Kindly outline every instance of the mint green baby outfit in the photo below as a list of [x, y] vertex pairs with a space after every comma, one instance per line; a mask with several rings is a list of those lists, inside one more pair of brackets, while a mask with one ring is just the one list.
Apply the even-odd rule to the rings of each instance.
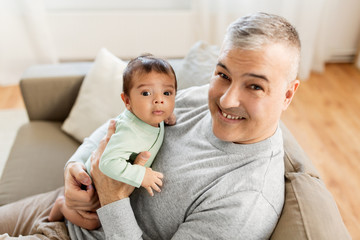
[[[140, 187], [144, 177], [146, 168], [144, 167], [150, 167], [154, 159], [162, 144], [164, 136], [164, 122], [160, 122], [159, 127], [154, 127], [142, 121], [131, 112], [126, 110], [116, 118], [116, 131], [111, 137], [101, 158], [100, 161], [99, 167], [102, 172], [113, 179], [126, 183], [135, 187]], [[149, 151], [151, 155], [150, 159], [146, 162], [145, 166], [135, 165], [131, 164], [131, 160], [134, 160], [138, 153], [139, 153], [144, 151]], [[88, 159], [85, 165], [89, 174], [91, 165], [90, 159]]]

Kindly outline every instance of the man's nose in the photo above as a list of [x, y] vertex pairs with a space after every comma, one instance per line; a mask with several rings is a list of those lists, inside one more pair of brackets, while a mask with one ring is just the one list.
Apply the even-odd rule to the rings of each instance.
[[239, 107], [241, 104], [241, 94], [239, 90], [233, 87], [229, 87], [225, 93], [220, 97], [220, 105], [224, 108], [228, 108]]

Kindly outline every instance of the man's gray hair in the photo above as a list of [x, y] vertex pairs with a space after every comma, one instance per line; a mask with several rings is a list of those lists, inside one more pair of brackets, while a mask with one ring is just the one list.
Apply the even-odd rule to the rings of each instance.
[[233, 22], [228, 28], [225, 36], [224, 43], [231, 44], [231, 46], [247, 50], [253, 50], [260, 49], [263, 45], [271, 43], [279, 43], [294, 49], [294, 57], [292, 65], [292, 68], [289, 73], [289, 81], [296, 79], [299, 66], [301, 45], [298, 33], [294, 27], [283, 17], [271, 14], [263, 13], [255, 13], [240, 18]]

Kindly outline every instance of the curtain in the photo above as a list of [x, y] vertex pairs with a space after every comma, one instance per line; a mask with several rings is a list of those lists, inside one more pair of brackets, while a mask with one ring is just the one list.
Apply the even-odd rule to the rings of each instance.
[[10, 85], [17, 84], [22, 74], [26, 68], [34, 64], [43, 63], [56, 63], [58, 60], [49, 29], [48, 29], [45, 9], [43, 0], [0, 0], [0, 85]]
[[325, 48], [326, 35], [331, 23], [331, 15], [329, 14], [336, 6], [337, 0], [259, 0], [197, 0], [194, 7], [199, 13], [199, 22], [202, 30], [198, 33], [200, 38], [212, 44], [221, 45], [227, 26], [237, 18], [253, 12], [265, 12], [279, 15], [285, 17], [289, 22], [295, 26], [299, 33], [302, 45], [301, 60], [299, 72], [299, 79], [308, 79], [311, 70], [323, 71], [325, 59], [327, 58]]

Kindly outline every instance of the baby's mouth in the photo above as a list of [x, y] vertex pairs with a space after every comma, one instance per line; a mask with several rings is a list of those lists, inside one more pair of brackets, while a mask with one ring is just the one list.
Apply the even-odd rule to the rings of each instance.
[[165, 112], [161, 110], [156, 110], [152, 112], [154, 113], [153, 114], [157, 115], [161, 115]]

